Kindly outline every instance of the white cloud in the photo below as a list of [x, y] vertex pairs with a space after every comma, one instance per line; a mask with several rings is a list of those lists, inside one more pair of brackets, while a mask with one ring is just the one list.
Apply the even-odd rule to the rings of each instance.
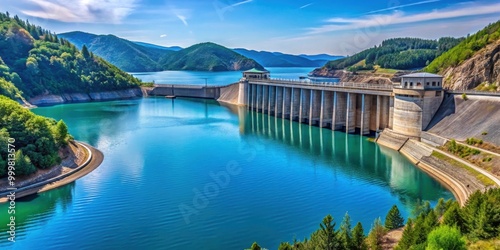
[[178, 14], [176, 14], [177, 18], [181, 20], [185, 26], [188, 26], [187, 19], [184, 15]]
[[160, 38], [163, 38], [168, 36], [166, 34], [162, 34], [161, 36], [160, 34]]
[[313, 3], [312, 2], [307, 4], [306, 4], [300, 7], [299, 8], [299, 9], [303, 9], [308, 7], [312, 5]]
[[238, 2], [231, 5], [230, 6], [230, 7], [234, 7], [244, 4], [252, 2], [254, 0], [246, 0], [244, 1]]
[[438, 2], [441, 0], [428, 0], [424, 1], [413, 3], [402, 5], [398, 5], [391, 7], [377, 10], [371, 11], [365, 14], [371, 14], [385, 11], [398, 9], [412, 6], [425, 4], [430, 3]]
[[119, 23], [135, 9], [137, 0], [77, 0], [73, 1], [57, 0], [29, 0], [32, 4], [32, 6], [21, 10], [23, 14], [34, 17], [49, 19], [65, 22], [100, 23]]
[[452, 8], [436, 10], [424, 13], [412, 14], [406, 14], [401, 11], [395, 11], [391, 14], [381, 15], [366, 15], [359, 18], [333, 18], [326, 20], [326, 24], [319, 27], [309, 28], [308, 34], [318, 34], [346, 30], [356, 30], [366, 28], [381, 28], [379, 27], [398, 24], [417, 23], [421, 22], [445, 19], [465, 17], [476, 16], [500, 13], [500, 3], [499, 3], [480, 6], [467, 4], [468, 5], [460, 5], [459, 8]]

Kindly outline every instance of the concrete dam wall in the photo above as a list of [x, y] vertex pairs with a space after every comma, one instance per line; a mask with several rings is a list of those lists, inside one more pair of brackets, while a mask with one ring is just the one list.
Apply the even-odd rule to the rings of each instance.
[[196, 98], [217, 99], [220, 97], [221, 92], [221, 86], [210, 86], [204, 87], [206, 86], [192, 85], [174, 85], [158, 84], [151, 88], [146, 89], [146, 93], [151, 96], [166, 96], [185, 97]]
[[428, 128], [429, 132], [448, 138], [454, 138], [463, 141], [471, 137], [478, 138], [496, 145], [500, 145], [500, 96], [467, 95], [467, 100], [463, 100], [461, 95], [456, 95], [448, 94], [444, 101]]

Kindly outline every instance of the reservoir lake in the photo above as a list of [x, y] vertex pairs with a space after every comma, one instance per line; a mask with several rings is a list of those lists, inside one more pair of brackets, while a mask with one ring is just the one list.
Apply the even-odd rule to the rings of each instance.
[[[213, 100], [189, 99], [184, 98], [170, 99], [149, 97], [142, 99], [60, 105], [33, 109], [36, 114], [64, 120], [75, 139], [88, 143], [102, 151], [105, 157], [101, 166], [86, 176], [66, 186], [37, 195], [16, 200], [16, 243], [0, 240], [0, 249], [247, 249], [255, 241], [265, 248], [276, 250], [280, 242], [306, 238], [318, 228], [324, 216], [331, 213], [338, 226], [347, 211], [354, 226], [360, 220], [367, 234], [374, 219], [379, 217], [383, 220], [390, 207], [396, 203], [406, 219], [419, 201], [428, 200], [434, 205], [439, 198], [454, 198], [450, 192], [395, 151], [381, 147], [362, 136], [312, 127], [235, 107], [224, 106]], [[158, 83], [171, 83], [163, 71], [146, 75]], [[8, 218], [1, 217], [0, 222], [0, 239], [6, 239]], [[290, 74], [305, 75], [307, 69], [302, 69], [305, 73], [294, 70]], [[0, 210], [8, 211], [8, 204], [0, 204]], [[236, 82], [242, 74], [237, 71], [236, 78], [226, 83]], [[218, 86], [226, 82], [213, 80]], [[204, 84], [203, 79], [196, 83]]]

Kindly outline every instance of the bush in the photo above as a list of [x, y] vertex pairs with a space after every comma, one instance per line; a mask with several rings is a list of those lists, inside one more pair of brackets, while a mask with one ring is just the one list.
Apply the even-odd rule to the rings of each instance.
[[443, 249], [450, 250], [466, 250], [466, 243], [460, 232], [456, 227], [452, 227], [444, 225], [437, 228], [432, 231], [428, 236], [428, 242], [426, 250], [439, 250]]
[[463, 93], [461, 96], [463, 100], [468, 100], [468, 98], [466, 94], [467, 93]]

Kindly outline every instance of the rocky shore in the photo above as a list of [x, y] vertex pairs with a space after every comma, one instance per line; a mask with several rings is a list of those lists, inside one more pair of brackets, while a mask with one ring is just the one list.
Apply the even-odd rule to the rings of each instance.
[[381, 74], [366, 72], [360, 72], [356, 73], [343, 70], [330, 70], [326, 68], [318, 68], [311, 72], [311, 76], [320, 77], [339, 78], [341, 82], [358, 82], [376, 84], [392, 84], [395, 82], [399, 82], [399, 76], [404, 73], [398, 73], [394, 75], [386, 74]]
[[84, 93], [76, 93], [56, 95], [52, 95], [50, 94], [37, 96], [29, 99], [28, 102], [33, 105], [40, 106], [46, 106], [67, 103], [83, 102], [100, 101], [104, 101], [124, 99], [128, 99], [133, 98], [142, 97], [143, 93], [139, 87], [130, 89], [111, 91], [98, 92]]

